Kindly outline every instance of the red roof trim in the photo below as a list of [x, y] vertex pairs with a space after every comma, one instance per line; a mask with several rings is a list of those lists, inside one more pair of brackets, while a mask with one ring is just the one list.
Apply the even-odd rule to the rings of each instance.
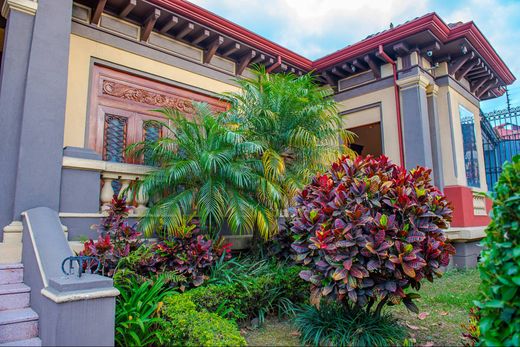
[[185, 0], [148, 0], [148, 1], [212, 28], [232, 38], [276, 56], [280, 56], [285, 62], [306, 70], [322, 70], [371, 51], [377, 49], [379, 45], [383, 45], [398, 41], [422, 31], [429, 30], [443, 42], [448, 42], [458, 38], [465, 37], [498, 74], [507, 85], [513, 83], [516, 79], [507, 66], [473, 22], [468, 22], [451, 28], [435, 13], [430, 13], [389, 30], [384, 31], [326, 56], [313, 61], [302, 56], [209, 11]]

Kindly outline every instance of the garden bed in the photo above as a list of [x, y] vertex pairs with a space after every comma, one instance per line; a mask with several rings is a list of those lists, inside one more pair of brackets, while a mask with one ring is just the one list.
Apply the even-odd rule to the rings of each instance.
[[[400, 319], [408, 328], [411, 339], [415, 339], [414, 344], [422, 346], [426, 345], [445, 346], [462, 345], [462, 335], [463, 329], [460, 324], [467, 324], [469, 308], [473, 306], [473, 300], [477, 300], [478, 288], [480, 281], [478, 271], [474, 270], [461, 271], [457, 270], [450, 270], [440, 279], [434, 283], [425, 282], [420, 292], [422, 298], [415, 300], [424, 319], [418, 319], [418, 315], [408, 311], [403, 305], [387, 309]], [[296, 346], [300, 344], [296, 329], [287, 321], [280, 321], [276, 318], [271, 318], [261, 328], [253, 330], [242, 329], [242, 333], [250, 346]]]

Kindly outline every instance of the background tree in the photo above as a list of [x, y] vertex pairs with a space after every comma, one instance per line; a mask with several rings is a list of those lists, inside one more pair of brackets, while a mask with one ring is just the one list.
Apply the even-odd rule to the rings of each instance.
[[337, 159], [340, 154], [354, 154], [346, 145], [352, 142], [353, 133], [342, 129], [340, 117], [330, 88], [319, 86], [311, 74], [300, 76], [289, 74], [268, 74], [262, 66], [253, 71], [255, 77], [237, 79], [242, 90], [227, 94], [232, 105], [227, 116], [244, 130], [248, 137], [262, 146], [261, 157], [265, 172], [265, 177], [282, 188], [283, 196], [283, 207], [286, 207], [299, 190], [309, 183], [312, 176], [325, 170], [331, 162]]
[[172, 109], [157, 110], [167, 118], [168, 122], [158, 122], [169, 134], [155, 141], [144, 141], [131, 145], [127, 150], [130, 155], [139, 158], [146, 157], [148, 161], [156, 165], [157, 169], [140, 181], [134, 189], [140, 193], [151, 197], [152, 204], [140, 222], [140, 228], [149, 236], [158, 231], [163, 230], [170, 234], [177, 235], [183, 230], [186, 222], [185, 217], [194, 214], [200, 218], [201, 226], [213, 235], [217, 234], [225, 222], [233, 233], [248, 233], [255, 229], [266, 238], [277, 223], [275, 212], [279, 207], [281, 198], [280, 188], [264, 178], [261, 159], [262, 146], [256, 142], [248, 141], [241, 130], [232, 130], [223, 123], [221, 117], [213, 114], [206, 104], [194, 103], [196, 111], [194, 115], [188, 117]]

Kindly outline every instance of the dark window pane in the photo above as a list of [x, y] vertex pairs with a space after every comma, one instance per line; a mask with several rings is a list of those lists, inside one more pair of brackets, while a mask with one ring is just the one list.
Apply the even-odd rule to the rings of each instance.
[[463, 143], [464, 153], [465, 170], [468, 186], [473, 187], [480, 187], [479, 165], [475, 129], [474, 114], [462, 106], [459, 106], [459, 110], [461, 123]]
[[[144, 134], [145, 141], [149, 141], [153, 142], [158, 140], [161, 136], [161, 125], [157, 123], [150, 121], [146, 121], [143, 126]], [[145, 152], [144, 155], [144, 164], [147, 165], [153, 166], [154, 164], [151, 158], [150, 153]]]
[[104, 160], [112, 162], [124, 162], [124, 150], [126, 142], [126, 138], [127, 118], [118, 116], [111, 115], [107, 115], [105, 118], [104, 145], [105, 145], [104, 156]]

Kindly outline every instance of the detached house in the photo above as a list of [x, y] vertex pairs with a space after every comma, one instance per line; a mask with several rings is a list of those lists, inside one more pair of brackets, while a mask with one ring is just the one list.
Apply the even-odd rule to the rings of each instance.
[[[236, 90], [235, 77], [251, 75], [250, 66], [261, 63], [271, 73], [315, 74], [321, 83], [331, 85], [345, 120], [343, 125], [357, 134], [356, 150], [362, 154], [387, 155], [395, 162], [410, 168], [420, 165], [432, 168], [435, 184], [443, 190], [456, 208], [449, 235], [457, 244], [458, 253], [454, 260], [458, 266], [473, 265], [479, 250], [476, 245], [489, 221], [490, 202], [480, 193], [487, 192], [479, 115], [479, 101], [498, 97], [516, 79], [474, 22], [447, 24], [434, 12], [378, 33], [322, 58], [312, 61], [187, 1], [175, 0], [3, 0], [0, 24], [1, 62], [0, 89], [0, 120], [4, 133], [0, 140], [0, 263], [17, 263], [21, 258], [22, 212], [42, 205], [57, 211], [70, 242], [93, 233], [89, 226], [99, 220], [104, 204], [109, 203], [114, 192], [145, 175], [149, 169], [144, 163], [128, 161], [122, 149], [137, 140], [158, 138], [162, 131], [147, 121], [161, 117], [150, 110], [162, 107], [172, 107], [189, 114], [192, 110], [191, 100], [206, 102], [217, 111], [227, 108], [219, 93]], [[133, 201], [136, 216], [146, 208], [146, 198]]]

